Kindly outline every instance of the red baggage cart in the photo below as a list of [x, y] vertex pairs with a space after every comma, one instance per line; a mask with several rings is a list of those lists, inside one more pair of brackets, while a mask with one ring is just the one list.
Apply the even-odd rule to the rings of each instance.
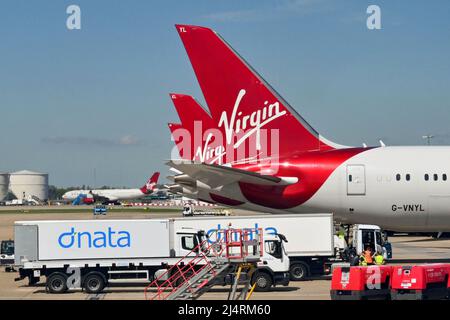
[[424, 264], [426, 265], [408, 266], [397, 266], [393, 267], [391, 286], [391, 298], [394, 300], [413, 300], [436, 299], [443, 299], [448, 296], [450, 264]]
[[378, 265], [372, 266], [363, 266], [341, 267], [334, 269], [333, 273], [330, 293], [332, 300], [353, 300], [376, 299], [390, 299], [390, 292], [389, 287], [392, 270], [392, 266]]

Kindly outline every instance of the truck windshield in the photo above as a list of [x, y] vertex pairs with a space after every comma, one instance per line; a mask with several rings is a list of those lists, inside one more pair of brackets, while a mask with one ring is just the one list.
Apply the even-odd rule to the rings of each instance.
[[265, 241], [265, 251], [269, 254], [273, 256], [278, 259], [281, 259], [282, 257], [282, 250], [283, 250], [281, 241], [271, 240], [267, 241]]
[[361, 230], [362, 234], [362, 240], [363, 250], [364, 250], [368, 247], [370, 247], [373, 253], [375, 249], [375, 234], [374, 230], [364, 229]]
[[184, 235], [186, 236], [182, 236], [181, 240], [182, 246], [183, 249], [191, 251], [192, 250], [198, 245], [198, 241], [196, 236], [194, 235]]
[[1, 254], [9, 255], [13, 255], [14, 253], [14, 242], [12, 241], [2, 241], [1, 244]]
[[377, 245], [381, 245], [381, 247], [384, 243], [383, 238], [381, 232], [377, 231], [375, 233], [376, 239], [376, 243]]

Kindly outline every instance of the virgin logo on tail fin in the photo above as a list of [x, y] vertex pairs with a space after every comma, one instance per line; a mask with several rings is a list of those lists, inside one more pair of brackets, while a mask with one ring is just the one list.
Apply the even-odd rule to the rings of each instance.
[[[212, 30], [204, 27], [185, 25], [175, 25], [185, 47], [216, 127], [222, 130], [227, 140], [227, 144], [234, 143], [235, 147], [255, 135], [256, 148], [259, 149], [261, 129], [273, 130], [279, 130], [280, 143], [278, 148], [280, 155], [288, 155], [294, 152], [303, 152], [317, 150], [329, 150], [342, 147], [322, 138], [291, 106], [216, 33]], [[241, 133], [245, 133], [236, 141], [232, 141], [232, 135]]]
[[140, 188], [141, 191], [146, 194], [151, 192], [154, 191], [156, 185], [158, 181], [160, 174], [160, 172], [155, 172], [148, 180], [144, 186]]
[[235, 147], [239, 147], [250, 135], [255, 134], [256, 136], [256, 149], [261, 150], [260, 141], [261, 130], [265, 125], [286, 114], [285, 110], [281, 111], [280, 106], [278, 102], [268, 105], [267, 100], [261, 109], [253, 111], [250, 115], [242, 115], [242, 113], [239, 109], [240, 104], [247, 90], [241, 89], [238, 94], [232, 111], [230, 115], [228, 115], [227, 111], [223, 111], [219, 120], [218, 126], [224, 128], [227, 144], [231, 144], [233, 136], [241, 132], [245, 132], [244, 136], [239, 137], [237, 141], [233, 142]]

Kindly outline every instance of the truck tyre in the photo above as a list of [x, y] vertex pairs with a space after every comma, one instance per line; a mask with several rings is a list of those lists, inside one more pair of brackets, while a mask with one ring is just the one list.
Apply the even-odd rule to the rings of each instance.
[[53, 294], [59, 294], [64, 293], [68, 290], [67, 283], [67, 278], [68, 278], [66, 274], [59, 272], [55, 272], [49, 275], [46, 283], [46, 287], [49, 292]]
[[106, 285], [106, 283], [104, 277], [100, 274], [96, 272], [91, 272], [86, 275], [84, 279], [83, 286], [84, 289], [87, 293], [92, 294], [97, 294], [101, 292], [102, 292]]
[[256, 274], [252, 277], [252, 281], [251, 283], [252, 285], [256, 284], [255, 289], [255, 291], [261, 292], [265, 292], [269, 291], [273, 284], [273, 282], [272, 278], [268, 273], [264, 272], [256, 272]]
[[306, 279], [309, 275], [309, 269], [308, 265], [302, 262], [297, 262], [299, 263], [295, 263], [291, 264], [289, 271], [290, 275], [290, 280], [295, 281], [302, 281]]

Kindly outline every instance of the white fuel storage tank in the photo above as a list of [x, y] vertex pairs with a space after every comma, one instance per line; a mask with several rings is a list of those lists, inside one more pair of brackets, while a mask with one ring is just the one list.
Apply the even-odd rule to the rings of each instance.
[[42, 173], [26, 170], [22, 170], [10, 174], [10, 189], [18, 199], [26, 199], [30, 197], [36, 197], [42, 200], [48, 200], [48, 173]]

